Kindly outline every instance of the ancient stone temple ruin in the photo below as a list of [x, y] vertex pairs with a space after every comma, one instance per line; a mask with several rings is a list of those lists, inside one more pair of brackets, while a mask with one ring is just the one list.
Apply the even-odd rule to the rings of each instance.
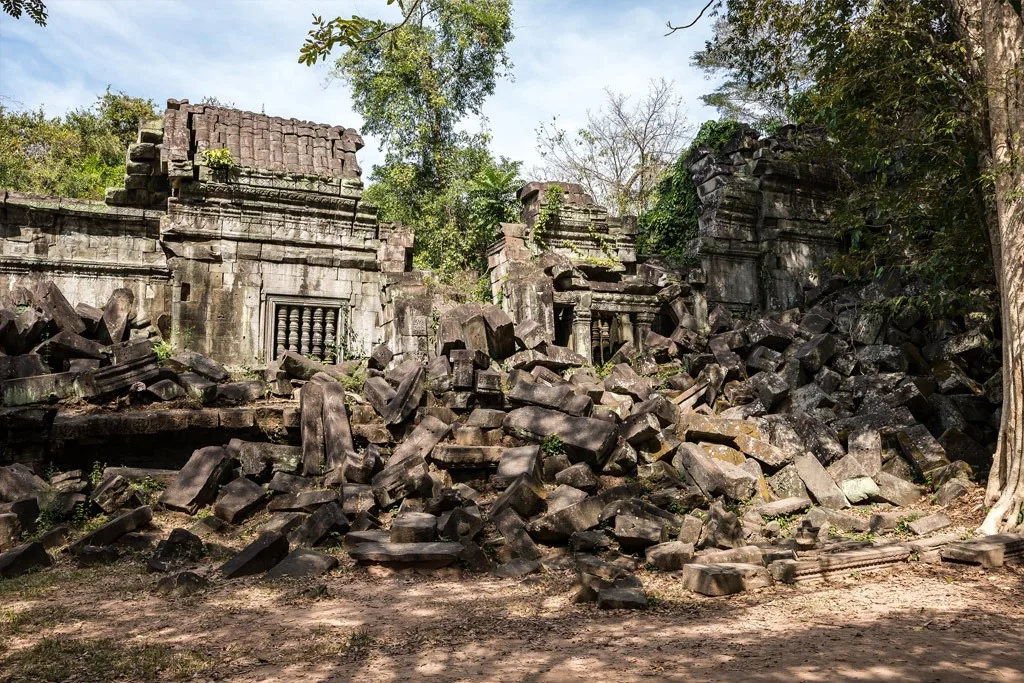
[[[324, 360], [367, 355], [378, 338], [380, 271], [408, 265], [408, 249], [387, 242], [393, 231], [378, 228], [374, 208], [361, 201], [362, 184], [355, 152], [363, 145], [359, 135], [351, 129], [170, 100], [163, 118], [142, 123], [137, 144], [130, 146], [125, 187], [108, 191], [106, 204], [7, 193], [0, 222], [0, 262], [8, 287], [52, 279], [72, 301], [102, 304], [116, 287], [133, 291], [138, 319], [152, 321], [171, 342], [237, 364], [274, 361], [286, 348]], [[222, 169], [204, 159], [205, 151], [228, 148], [234, 165]]]

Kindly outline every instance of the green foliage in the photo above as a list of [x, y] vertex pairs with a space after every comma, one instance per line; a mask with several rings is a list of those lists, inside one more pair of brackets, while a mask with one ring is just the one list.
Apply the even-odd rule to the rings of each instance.
[[655, 203], [651, 209], [640, 216], [638, 222], [637, 248], [641, 253], [663, 255], [683, 265], [694, 265], [695, 261], [690, 250], [690, 243], [698, 234], [698, 223], [701, 205], [688, 165], [692, 153], [701, 145], [706, 145], [717, 151], [743, 129], [742, 125], [734, 121], [704, 121], [690, 146], [679, 158], [657, 187]]
[[210, 169], [229, 173], [238, 168], [238, 164], [233, 157], [229, 148], [223, 148], [203, 150], [202, 155], [203, 161]]
[[565, 448], [562, 440], [558, 435], [552, 434], [545, 437], [541, 442], [540, 447], [544, 455], [548, 457], [565, 454]]
[[549, 227], [557, 226], [557, 222], [563, 208], [565, 191], [559, 185], [553, 184], [546, 187], [544, 201], [542, 202], [530, 236], [531, 240], [538, 250], [543, 251], [549, 249], [547, 239]]
[[520, 163], [502, 159], [503, 167], [487, 166], [481, 169], [468, 183], [468, 195], [470, 203], [470, 226], [474, 233], [484, 236], [490, 234], [492, 238], [496, 227], [499, 223], [516, 221], [519, 216], [519, 203], [516, 196], [517, 191], [522, 184], [519, 174]]
[[121, 92], [111, 92], [109, 88], [92, 107], [75, 110], [62, 117], [48, 118], [43, 111], [19, 111], [0, 106], [0, 187], [15, 190], [48, 195], [92, 199], [102, 198], [106, 187], [123, 184], [126, 147], [135, 140], [139, 120], [156, 116], [155, 106], [152, 101], [131, 97]]
[[850, 248], [831, 264], [838, 273], [854, 277], [870, 277], [892, 266], [919, 277], [931, 287], [918, 301], [945, 316], [975, 303], [977, 292], [991, 288], [991, 269], [985, 235], [987, 212], [991, 197], [991, 180], [982, 173], [981, 151], [987, 148], [984, 90], [966, 56], [971, 54], [943, 0], [917, 0], [913, 2], [875, 2], [871, 0], [726, 0], [720, 3], [715, 38], [693, 58], [696, 64], [743, 84], [745, 95], [766, 104], [760, 108], [784, 112], [786, 120], [823, 133], [805, 153], [808, 158], [831, 166], [839, 175], [839, 187], [831, 203], [831, 220]]
[[47, 21], [47, 9], [43, 0], [0, 0], [0, 7], [7, 14], [16, 19], [20, 19], [23, 13], [28, 15], [34, 22], [40, 26], [45, 26]]
[[104, 477], [104, 471], [107, 467], [106, 463], [102, 463], [98, 461], [93, 463], [89, 476], [90, 485], [94, 488], [102, 482]]
[[175, 353], [175, 349], [169, 341], [165, 340], [161, 340], [153, 344], [153, 352], [157, 354], [158, 361], [162, 362], [166, 361]]
[[493, 239], [494, 218], [508, 197], [505, 191], [518, 174], [518, 165], [503, 159], [495, 161], [487, 150], [489, 136], [484, 132], [472, 134], [458, 129], [458, 124], [469, 115], [480, 115], [482, 104], [511, 66], [505, 47], [512, 38], [510, 0], [406, 0], [398, 3], [404, 16], [395, 24], [356, 18], [325, 21], [317, 17], [300, 61], [313, 64], [338, 44], [348, 48], [335, 63], [333, 73], [351, 86], [354, 109], [364, 118], [363, 132], [380, 137], [386, 153], [385, 162], [374, 169], [364, 199], [379, 206], [381, 219], [405, 223], [416, 231], [416, 265], [434, 269], [446, 280], [456, 273], [484, 266], [483, 250]]

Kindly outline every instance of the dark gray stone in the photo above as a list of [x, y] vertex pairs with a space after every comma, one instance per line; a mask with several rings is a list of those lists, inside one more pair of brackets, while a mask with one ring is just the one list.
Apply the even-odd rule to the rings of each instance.
[[275, 566], [287, 556], [289, 551], [289, 542], [285, 536], [277, 532], [268, 532], [263, 534], [221, 566], [220, 571], [225, 579], [233, 579], [265, 572]]

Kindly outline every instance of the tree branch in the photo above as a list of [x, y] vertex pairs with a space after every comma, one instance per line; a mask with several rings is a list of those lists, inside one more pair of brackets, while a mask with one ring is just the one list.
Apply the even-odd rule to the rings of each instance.
[[679, 30], [687, 29], [695, 25], [700, 20], [704, 13], [706, 11], [713, 5], [716, 0], [710, 0], [701, 10], [697, 17], [693, 21], [688, 24], [679, 26], [673, 26], [670, 21], [666, 22], [666, 26], [671, 30], [664, 35], [666, 36], [670, 35]]

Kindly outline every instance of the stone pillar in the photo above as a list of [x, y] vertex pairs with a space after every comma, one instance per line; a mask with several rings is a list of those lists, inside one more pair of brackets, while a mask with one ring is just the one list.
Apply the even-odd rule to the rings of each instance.
[[620, 345], [629, 342], [634, 342], [634, 336], [633, 322], [629, 313], [620, 313], [618, 323], [618, 338], [614, 341]]
[[574, 350], [589, 360], [593, 358], [593, 350], [591, 340], [591, 325], [592, 321], [591, 304], [591, 293], [584, 293], [573, 312], [573, 336]]
[[646, 338], [652, 327], [655, 316], [653, 313], [645, 312], [639, 312], [636, 314], [637, 328], [637, 336], [636, 345], [639, 351], [643, 352]]

